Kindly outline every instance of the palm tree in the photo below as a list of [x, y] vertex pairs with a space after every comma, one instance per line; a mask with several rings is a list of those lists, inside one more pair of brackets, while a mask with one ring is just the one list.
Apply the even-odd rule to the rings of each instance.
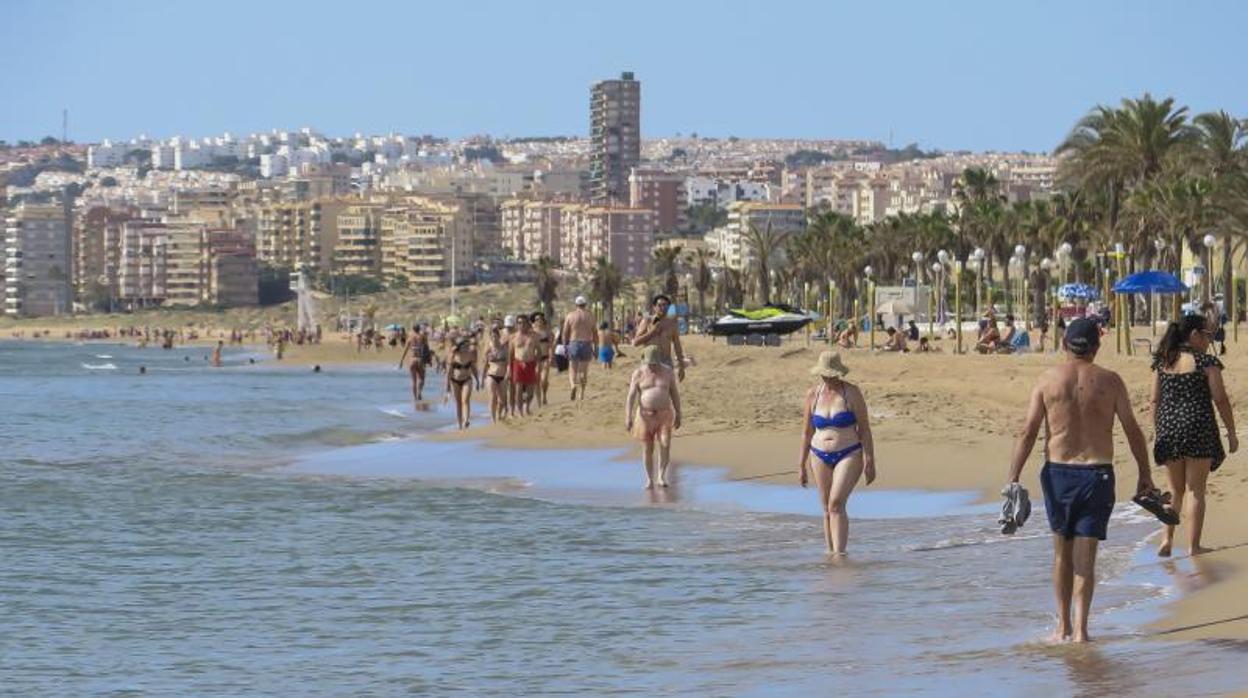
[[594, 300], [602, 303], [605, 317], [609, 319], [614, 318], [614, 302], [621, 289], [622, 283], [622, 277], [618, 268], [604, 257], [599, 257], [591, 274], [591, 296]]
[[748, 223], [744, 236], [744, 240], [753, 253], [760, 299], [763, 305], [771, 303], [771, 285], [770, 274], [773, 260], [791, 234], [789, 230], [776, 230], [768, 218], [763, 228], [759, 228], [752, 221]]
[[547, 256], [542, 256], [537, 261], [535, 267], [535, 288], [538, 302], [547, 318], [554, 318], [553, 302], [556, 300], [559, 281], [555, 274], [556, 267], [552, 259]]
[[698, 247], [686, 258], [685, 262], [693, 271], [693, 284], [698, 292], [699, 308], [699, 316], [705, 316], [705, 308], [704, 297], [712, 282], [712, 274], [710, 266], [715, 257], [714, 253], [702, 247]]
[[1233, 236], [1244, 233], [1244, 227], [1236, 225], [1237, 219], [1232, 215], [1238, 195], [1248, 189], [1248, 123], [1233, 117], [1224, 111], [1201, 114], [1193, 118], [1193, 126], [1196, 133], [1195, 144], [1191, 154], [1192, 168], [1197, 173], [1210, 178], [1213, 186], [1212, 198], [1218, 213], [1216, 226], [1223, 235], [1223, 287], [1230, 302], [1234, 306], [1232, 251], [1234, 246]]
[[679, 264], [682, 245], [657, 247], [653, 252], [653, 262], [655, 275], [663, 277], [664, 292], [674, 299], [679, 289], [679, 283], [677, 277], [677, 269]]

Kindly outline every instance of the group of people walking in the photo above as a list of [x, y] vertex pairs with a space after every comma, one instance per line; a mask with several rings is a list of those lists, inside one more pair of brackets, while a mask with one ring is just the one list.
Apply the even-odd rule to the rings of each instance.
[[[1120, 422], [1138, 470], [1135, 501], [1163, 521], [1158, 555], [1171, 556], [1177, 523], [1182, 520], [1187, 528], [1187, 549], [1194, 556], [1209, 551], [1202, 544], [1207, 478], [1239, 444], [1219, 359], [1209, 352], [1215, 330], [1203, 315], [1190, 315], [1170, 324], [1153, 357], [1153, 389], [1150, 403], [1154, 434], [1152, 462], [1165, 469], [1170, 493], [1161, 493], [1153, 483], [1147, 440], [1135, 417], [1125, 382], [1116, 372], [1094, 365], [1102, 334], [1098, 323], [1081, 317], [1068, 324], [1063, 339], [1066, 360], [1042, 374], [1031, 392], [1022, 431], [1011, 456], [1006, 493], [1008, 511], [1030, 510], [1016, 499], [1028, 497], [1018, 480], [1043, 427], [1045, 463], [1039, 476], [1055, 550], [1053, 580], [1058, 613], [1054, 641], [1088, 641], [1087, 625], [1095, 583], [1095, 565], [1098, 543], [1105, 539], [1115, 500], [1113, 426]], [[811, 372], [822, 380], [807, 392], [799, 464], [799, 482], [805, 487], [812, 469], [823, 506], [825, 542], [830, 553], [843, 556], [849, 538], [845, 504], [856, 483], [864, 476], [869, 485], [877, 476], [867, 406], [858, 387], [844, 379], [848, 371], [837, 352], [824, 352]], [[1220, 415], [1228, 443], [1224, 449], [1216, 418]], [[1010, 533], [1026, 519], [1024, 514], [1002, 530]]]

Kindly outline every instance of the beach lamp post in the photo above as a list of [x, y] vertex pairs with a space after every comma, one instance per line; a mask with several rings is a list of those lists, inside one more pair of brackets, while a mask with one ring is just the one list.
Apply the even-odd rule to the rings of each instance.
[[[1013, 305], [1018, 301], [1018, 294], [1016, 290], [1017, 281], [1011, 281], [1006, 290], [1008, 303], [1006, 311], [1012, 314], [1013, 310]], [[1021, 265], [1021, 259], [1016, 255], [1012, 255], [1007, 262], [1008, 267], [1015, 272], [1016, 277], [1021, 273], [1019, 269]]]
[[1028, 297], [1029, 285], [1029, 266], [1026, 246], [1019, 244], [1015, 248], [1015, 254], [1018, 258], [1021, 269], [1020, 300], [1021, 313], [1023, 321], [1023, 326], [1025, 330], [1030, 329], [1029, 296]]
[[[1150, 302], [1152, 318], [1151, 317], [1153, 335], [1156, 336], [1156, 322], [1159, 318], [1160, 312], [1160, 304], [1156, 293], [1150, 293]], [[1161, 238], [1156, 238], [1153, 243], [1156, 254], [1156, 264], [1158, 268], [1164, 268], [1165, 261], [1164, 256], [1166, 244]]]
[[[1052, 299], [1050, 307], [1045, 307], [1045, 312], [1048, 317], [1048, 322], [1050, 329], [1051, 327], [1056, 335], [1056, 327], [1058, 307], [1056, 298], [1056, 289], [1052, 288], [1054, 279], [1053, 270], [1058, 265], [1056, 261], [1048, 257], [1044, 257], [1040, 263], [1040, 268], [1044, 272], [1046, 281], [1047, 297]], [[1040, 308], [1037, 308], [1037, 313], [1039, 313]], [[1043, 351], [1043, 344], [1041, 348]]]
[[975, 314], [977, 321], [981, 313], [983, 272], [985, 255], [983, 248], [977, 248], [972, 251], [971, 258], [976, 269], [976, 281]]
[[1203, 290], [1202, 294], [1204, 302], [1210, 302], [1212, 294], [1212, 249], [1216, 243], [1216, 237], [1211, 233], [1206, 235], [1201, 239], [1205, 250], [1205, 270], [1203, 282]]
[[[874, 348], [876, 325], [875, 320], [873, 283], [873, 268], [869, 265], [863, 269], [865, 291], [864, 306], [867, 311], [870, 335], [870, 341], [869, 348]], [[859, 315], [856, 312], [855, 321]]]
[[[922, 268], [922, 263], [924, 256], [922, 252], [916, 251], [912, 253], [911, 258], [914, 263], [914, 289], [912, 295], [912, 306], [917, 314], [919, 286], [921, 278]], [[929, 297], [930, 295], [930, 287], [929, 289]]]
[[[939, 297], [934, 297], [929, 292], [929, 341], [934, 340], [934, 324], [935, 316], [941, 312], [940, 305], [942, 301]], [[933, 262], [931, 269], [936, 283], [931, 285], [933, 289], [939, 288], [943, 296], [943, 266], [938, 262]]]
[[714, 290], [714, 314], [718, 317], [721, 308], [720, 301], [721, 296], [720, 275], [719, 270], [711, 270], [711, 279]]
[[940, 277], [940, 295], [938, 301], [938, 314], [943, 323], [948, 313], [946, 293], [947, 278], [946, 276], [952, 257], [947, 251], [942, 249], [937, 252], [937, 259], [941, 268]]

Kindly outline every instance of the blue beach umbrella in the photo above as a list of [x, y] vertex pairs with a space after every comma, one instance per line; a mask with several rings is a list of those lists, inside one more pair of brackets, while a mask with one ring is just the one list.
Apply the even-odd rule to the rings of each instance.
[[1155, 293], [1162, 294], [1180, 294], [1188, 291], [1188, 287], [1171, 273], [1154, 270], [1150, 270], [1133, 274], [1123, 278], [1113, 286], [1113, 292], [1121, 294]]
[[1070, 283], [1064, 285], [1059, 288], [1057, 294], [1059, 298], [1069, 299], [1090, 300], [1100, 299], [1100, 291], [1094, 286], [1082, 283]]

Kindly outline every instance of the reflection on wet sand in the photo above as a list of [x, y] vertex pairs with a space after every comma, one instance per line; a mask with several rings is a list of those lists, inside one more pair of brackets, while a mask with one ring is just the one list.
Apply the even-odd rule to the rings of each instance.
[[1071, 687], [1078, 687], [1073, 695], [1085, 696], [1122, 695], [1156, 693], [1146, 689], [1145, 681], [1138, 669], [1138, 663], [1125, 661], [1121, 658], [1106, 653], [1094, 644], [1079, 645], [1070, 644], [1053, 646], [1052, 651], [1061, 659], [1068, 673]]
[[1162, 563], [1163, 569], [1174, 579], [1176, 587], [1184, 594], [1190, 594], [1226, 578], [1230, 572], [1230, 566], [1212, 559], [1208, 554], [1203, 554], [1179, 559], [1167, 560]]

